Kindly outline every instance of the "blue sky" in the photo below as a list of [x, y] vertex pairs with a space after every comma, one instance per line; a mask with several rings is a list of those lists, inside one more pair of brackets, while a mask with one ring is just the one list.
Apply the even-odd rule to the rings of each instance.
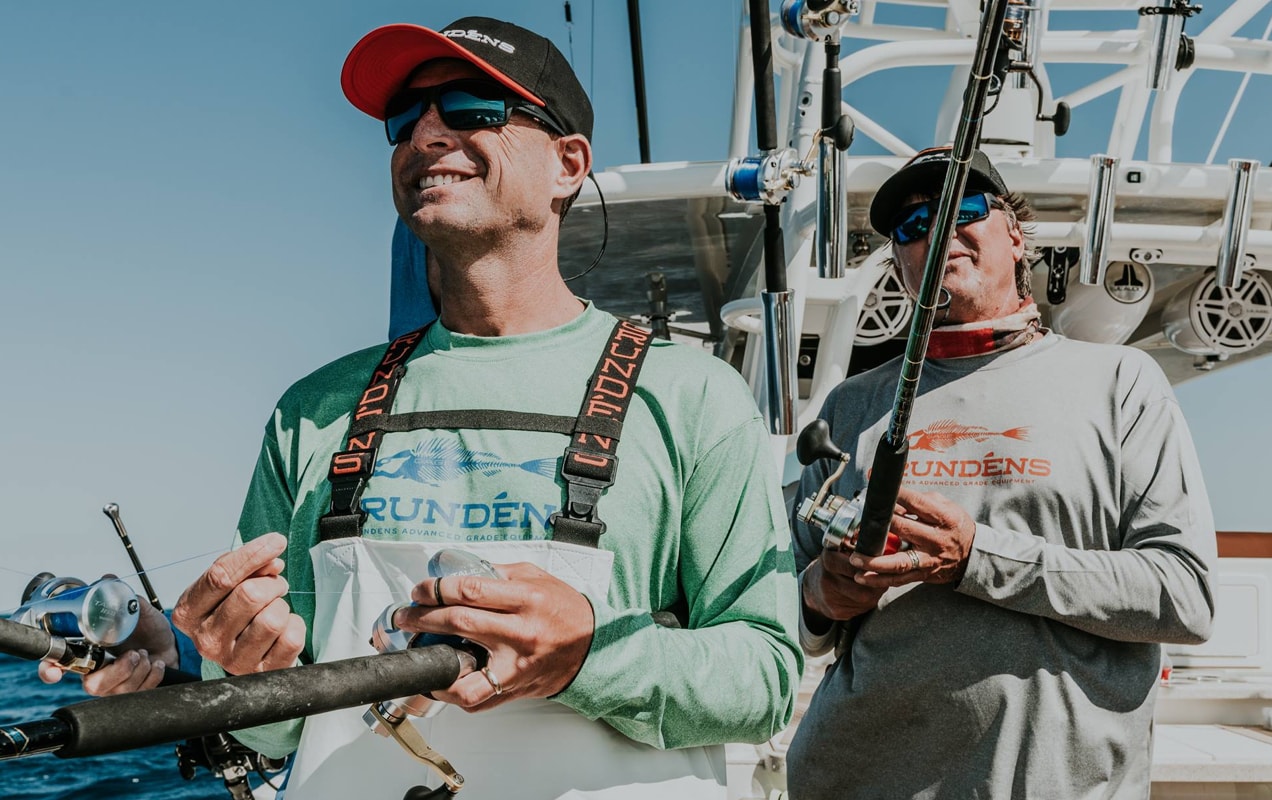
[[[345, 53], [364, 32], [395, 20], [441, 25], [463, 14], [489, 13], [538, 29], [571, 51], [560, 2], [335, 2], [117, 3], [66, 0], [58, 3], [8, 3], [0, 16], [0, 294], [0, 342], [2, 442], [0, 608], [12, 607], [28, 577], [40, 570], [91, 578], [103, 571], [132, 572], [100, 507], [118, 501], [133, 539], [167, 605], [230, 539], [265, 423], [277, 396], [297, 377], [348, 351], [383, 340], [387, 322], [389, 238], [393, 221], [383, 129], [345, 103], [337, 80]], [[722, 159], [726, 148], [738, 2], [647, 0], [642, 4], [654, 159]], [[1272, 359], [1196, 379], [1177, 391], [1198, 442], [1221, 528], [1272, 531], [1266, 503], [1272, 435], [1265, 399], [1272, 395]], [[572, 50], [577, 70], [596, 101], [598, 166], [637, 162], [624, 3], [575, 0]], [[1257, 80], [1219, 155], [1266, 158], [1267, 90]], [[1212, 119], [1176, 133], [1182, 158], [1202, 161], [1237, 80], [1199, 85]], [[1084, 107], [1061, 154], [1083, 156], [1100, 149], [1112, 97]], [[930, 116], [894, 102], [878, 116], [919, 146], [930, 136]], [[906, 94], [918, 107], [936, 100], [944, 83], [931, 71], [907, 71]], [[863, 90], [897, 96], [898, 84], [873, 78]], [[1242, 34], [1258, 37], [1267, 19], [1260, 16]], [[853, 154], [882, 152], [863, 138]], [[1227, 4], [1207, 4], [1203, 22]]]

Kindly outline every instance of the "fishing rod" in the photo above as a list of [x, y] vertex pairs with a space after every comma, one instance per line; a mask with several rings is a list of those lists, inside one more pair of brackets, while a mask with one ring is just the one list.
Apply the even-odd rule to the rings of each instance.
[[[225, 788], [233, 800], [256, 800], [247, 778], [249, 771], [256, 773], [264, 782], [272, 787], [267, 774], [282, 771], [287, 759], [274, 759], [248, 748], [221, 730], [206, 736], [190, 739], [176, 745], [175, 752], [178, 771], [185, 780], [194, 780], [200, 766], [222, 780]], [[110, 520], [146, 592], [149, 603], [158, 611], [163, 612], [164, 608], [134, 548], [121, 518], [119, 505], [111, 501], [101, 509]], [[166, 668], [160, 686], [198, 680], [202, 677]]]
[[[9, 621], [28, 626], [50, 636], [49, 649], [42, 654], [7, 651], [0, 642], [0, 651], [31, 660], [43, 660], [79, 674], [88, 674], [112, 660], [106, 649], [120, 645], [132, 635], [140, 620], [140, 602], [134, 590], [116, 576], [107, 576], [90, 584], [77, 578], [56, 576], [48, 572], [41, 572], [30, 581], [23, 593], [20, 607], [9, 615]], [[124, 528], [117, 503], [107, 503], [102, 512], [111, 520], [146, 591], [151, 605], [162, 613], [163, 608]], [[165, 669], [160, 686], [199, 681], [198, 676], [175, 669]]]
[[[121, 646], [133, 634], [140, 620], [141, 602], [131, 586], [111, 575], [89, 584], [81, 580], [43, 572], [32, 579], [22, 595], [22, 605], [6, 619], [0, 618], [0, 652], [24, 659], [46, 661], [62, 669], [86, 675], [108, 664], [113, 658], [107, 650]], [[250, 770], [268, 782], [266, 773], [281, 771], [286, 761], [269, 758], [244, 746], [222, 731], [211, 735], [183, 742], [176, 746], [177, 768], [184, 779], [193, 780], [200, 766], [223, 780], [226, 790], [234, 800], [255, 800], [247, 777]], [[161, 613], [164, 609], [129, 538], [115, 503], [108, 503], [102, 511], [111, 520], [148, 595], [149, 603]], [[198, 675], [167, 666], [159, 683], [160, 687], [200, 681]]]
[[[795, 411], [794, 328], [793, 294], [787, 287], [785, 248], [779, 208], [802, 177], [813, 174], [814, 164], [807, 158], [801, 158], [793, 148], [778, 149], [771, 22], [766, 0], [749, 0], [748, 10], [755, 99], [756, 131], [760, 155], [730, 161], [726, 171], [726, 187], [735, 200], [763, 204], [765, 221], [763, 239], [764, 289], [761, 293], [767, 415], [770, 432], [786, 436], [794, 432]], [[781, 12], [782, 23], [791, 34], [824, 42], [827, 62], [823, 80], [822, 125], [816, 135], [819, 157], [818, 229], [819, 233], [818, 264], [821, 277], [842, 276], [844, 232], [842, 158], [853, 137], [853, 120], [841, 111], [841, 81], [838, 63], [840, 28], [857, 9], [857, 4], [848, 0], [785, 0]]]
[[[48, 753], [67, 759], [107, 754], [291, 720], [332, 711], [446, 688], [474, 664], [471, 654], [446, 645], [433, 645], [400, 651], [154, 689], [150, 691], [104, 697], [58, 708], [48, 718], [0, 726], [0, 761]], [[37, 650], [41, 643], [26, 634], [12, 629], [25, 627], [0, 620], [0, 636], [10, 643]]]
[[866, 489], [849, 500], [827, 492], [846, 466], [849, 457], [831, 442], [829, 427], [824, 420], [816, 420], [802, 432], [797, 443], [797, 457], [806, 465], [821, 457], [841, 462], [814, 498], [806, 499], [796, 514], [802, 521], [823, 529], [825, 547], [850, 547], [870, 557], [901, 546], [899, 541], [889, 530], [908, 455], [907, 432], [940, 295], [957, 207], [965, 189], [972, 156], [979, 141], [988, 93], [1001, 90], [1007, 73], [1013, 66], [1012, 51], [1028, 52], [1026, 20], [1033, 9], [1023, 0], [988, 0], [983, 14], [950, 160], [930, 234], [930, 242], [889, 423], [875, 452]]
[[151, 582], [134, 549], [120, 516], [118, 504], [111, 502], [102, 507], [103, 513], [110, 519], [115, 530], [122, 543], [152, 606], [162, 612], [164, 609]]
[[793, 364], [794, 323], [792, 293], [787, 289], [785, 249], [780, 217], [780, 206], [786, 196], [798, 183], [800, 175], [812, 171], [791, 148], [778, 150], [771, 23], [766, 0], [749, 0], [750, 34], [754, 83], [757, 142], [761, 153], [757, 156], [731, 160], [726, 171], [726, 185], [733, 198], [746, 202], [763, 202], [765, 220], [763, 244], [765, 282], [761, 297], [768, 420], [771, 433], [787, 435], [793, 432], [794, 419], [795, 375]]
[[783, 27], [791, 35], [823, 44], [825, 63], [822, 74], [821, 125], [815, 137], [818, 155], [817, 170], [818, 177], [817, 220], [815, 235], [817, 272], [820, 278], [843, 278], [846, 273], [847, 218], [845, 211], [844, 155], [850, 146], [855, 132], [853, 119], [842, 110], [842, 77], [839, 65], [841, 30], [851, 17], [859, 12], [858, 0], [784, 0], [779, 14]]

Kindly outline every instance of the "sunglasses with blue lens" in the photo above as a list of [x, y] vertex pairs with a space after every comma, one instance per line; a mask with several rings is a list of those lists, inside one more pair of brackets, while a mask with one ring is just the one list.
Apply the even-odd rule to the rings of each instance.
[[395, 145], [409, 140], [416, 124], [435, 103], [442, 122], [453, 130], [473, 130], [507, 125], [511, 111], [520, 111], [534, 118], [556, 133], [564, 135], [559, 125], [550, 118], [544, 110], [513, 94], [496, 82], [477, 79], [467, 79], [448, 82], [436, 86], [404, 89], [391, 100], [386, 108], [385, 129], [389, 143]]
[[[930, 231], [939, 201], [938, 198], [904, 207], [898, 214], [890, 236], [896, 244], [906, 244], [926, 238]], [[964, 196], [960, 202], [956, 216], [956, 225], [962, 225], [988, 218], [993, 202], [989, 193], [977, 193]]]

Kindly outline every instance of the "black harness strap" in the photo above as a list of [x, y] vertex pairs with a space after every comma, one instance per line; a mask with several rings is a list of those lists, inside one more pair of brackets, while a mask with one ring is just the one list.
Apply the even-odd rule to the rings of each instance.
[[355, 421], [351, 428], [351, 436], [373, 431], [388, 433], [406, 432], [423, 429], [452, 430], [474, 430], [478, 429], [538, 431], [570, 435], [574, 430], [576, 420], [572, 417], [522, 412], [484, 409], [470, 410], [451, 410], [395, 414], [382, 417], [370, 417]]
[[332, 489], [331, 510], [319, 520], [319, 541], [359, 536], [367, 514], [359, 507], [360, 498], [374, 470], [377, 449], [385, 433], [406, 432], [422, 429], [517, 430], [551, 432], [570, 436], [560, 470], [567, 492], [564, 508], [550, 516], [554, 540], [595, 547], [607, 527], [595, 513], [601, 494], [614, 483], [617, 466], [616, 450], [623, 424], [651, 338], [651, 332], [621, 320], [614, 328], [592, 376], [578, 417], [498, 410], [451, 410], [390, 414], [394, 398], [405, 371], [404, 365], [428, 328], [408, 333], [391, 343], [362, 396], [347, 434], [345, 449], [333, 455], [328, 476]]
[[[351, 427], [344, 450], [333, 454], [328, 476], [331, 487], [331, 508], [319, 520], [319, 540], [323, 541], [338, 538], [359, 536], [366, 514], [359, 508], [359, 501], [374, 468], [377, 449], [384, 435], [374, 428], [356, 434]], [[425, 334], [426, 327], [403, 335], [391, 342], [372, 376], [353, 413], [353, 426], [370, 419], [389, 415], [397, 389], [405, 372], [405, 364]]]
[[615, 327], [594, 372], [562, 462], [561, 475], [567, 486], [566, 502], [561, 510], [550, 517], [554, 541], [596, 547], [607, 526], [596, 514], [596, 507], [602, 493], [613, 484], [618, 462], [616, 452], [624, 419], [635, 391], [638, 376], [652, 337], [651, 332], [621, 320]]

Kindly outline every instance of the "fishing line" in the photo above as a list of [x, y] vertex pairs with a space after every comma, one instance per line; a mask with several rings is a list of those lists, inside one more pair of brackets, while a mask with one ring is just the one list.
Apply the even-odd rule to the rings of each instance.
[[[182, 558], [156, 567], [147, 569], [147, 573], [157, 572], [193, 560], [215, 556], [225, 553], [221, 548]], [[8, 573], [25, 577], [29, 579], [42, 570], [23, 570], [0, 566], [0, 572]], [[141, 573], [134, 572], [125, 574], [112, 573], [117, 577], [124, 580], [137, 577]]]
[[34, 571], [26, 571], [4, 567], [0, 567], [0, 572], [4, 572], [29, 578], [36, 574]]

